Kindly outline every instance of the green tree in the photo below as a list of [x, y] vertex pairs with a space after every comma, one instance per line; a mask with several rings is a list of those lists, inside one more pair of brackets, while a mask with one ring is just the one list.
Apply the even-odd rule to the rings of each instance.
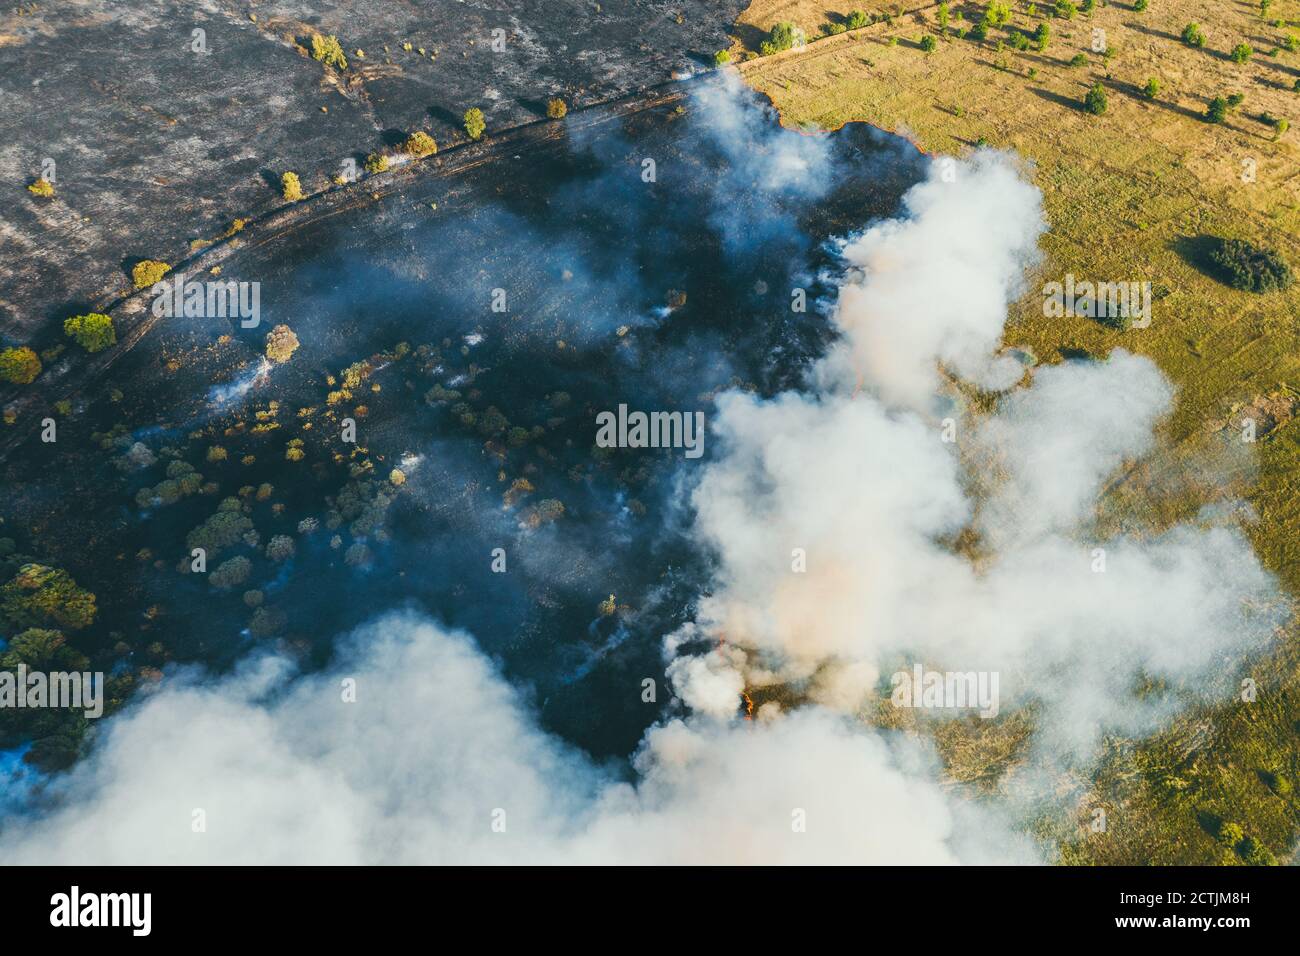
[[1183, 41], [1188, 45], [1197, 48], [1204, 48], [1206, 41], [1204, 33], [1196, 22], [1190, 22], [1184, 29], [1182, 36]]
[[846, 19], [845, 24], [848, 30], [855, 30], [867, 25], [867, 14], [858, 8], [849, 12]]
[[1134, 9], [1138, 12], [1143, 12], [1148, 8], [1149, 0], [1135, 0]]
[[985, 12], [984, 18], [990, 27], [997, 27], [1007, 24], [1010, 20], [1012, 11], [1009, 4], [1003, 0], [992, 0]]
[[1246, 836], [1236, 845], [1236, 851], [1245, 863], [1252, 866], [1277, 866], [1277, 860], [1268, 848], [1257, 841], [1254, 837]]
[[714, 56], [714, 62], [715, 66], [721, 66], [731, 62], [731, 55], [729, 51], [724, 49], [716, 52]]
[[340, 43], [336, 36], [332, 35], [324, 36], [315, 33], [311, 38], [311, 56], [316, 60], [339, 69], [347, 69], [348, 64]]
[[1049, 24], [1045, 21], [1039, 23], [1034, 36], [1034, 41], [1036, 49], [1040, 52], [1046, 50], [1049, 44], [1051, 32]]
[[940, 31], [946, 33], [950, 22], [950, 13], [948, 4], [942, 1], [938, 6], [936, 16], [937, 27]]
[[33, 381], [42, 371], [42, 364], [36, 352], [28, 347], [22, 346], [0, 349], [0, 378], [9, 383], [25, 385]]
[[43, 668], [49, 664], [66, 641], [65, 635], [58, 630], [30, 628], [14, 636], [3, 654], [0, 654], [0, 669], [14, 669], [20, 664], [25, 664], [31, 668]]
[[1084, 100], [1084, 107], [1087, 112], [1096, 115], [1102, 115], [1107, 109], [1107, 95], [1103, 83], [1097, 82], [1088, 91]]
[[1206, 118], [1209, 123], [1220, 124], [1226, 120], [1228, 109], [1228, 102], [1223, 96], [1216, 96], [1210, 102], [1207, 108], [1206, 114]]
[[300, 180], [296, 173], [289, 171], [282, 174], [282, 194], [284, 199], [288, 202], [295, 202], [304, 198]]
[[251, 570], [251, 561], [245, 556], [236, 556], [221, 563], [209, 576], [209, 581], [212, 586], [223, 590], [232, 588], [243, 584], [249, 577]]
[[1242, 42], [1232, 49], [1231, 56], [1232, 60], [1236, 63], [1243, 64], [1249, 60], [1253, 53], [1253, 49], [1247, 44]]
[[63, 630], [79, 630], [92, 623], [96, 613], [96, 598], [94, 594], [77, 586], [75, 580], [64, 570], [33, 563], [22, 565], [17, 575], [0, 589], [0, 615], [12, 629], [41, 628], [52, 624]]
[[132, 278], [136, 289], [142, 289], [149, 288], [162, 279], [165, 274], [171, 270], [170, 265], [163, 261], [145, 259], [135, 264], [132, 270]]
[[97, 313], [90, 313], [66, 319], [64, 323], [64, 332], [88, 352], [93, 353], [99, 352], [115, 344], [116, 336], [112, 318], [108, 315]]
[[1275, 250], [1255, 246], [1243, 240], [1217, 239], [1207, 258], [1222, 279], [1233, 287], [1243, 291], [1263, 293], [1287, 289], [1294, 283], [1292, 270]]
[[937, 46], [936, 38], [932, 35], [926, 34], [920, 39], [920, 48], [927, 53], [933, 52]]
[[1070, 0], [1055, 0], [1054, 9], [1057, 16], [1063, 19], [1069, 20], [1073, 19], [1077, 11], [1075, 4]]
[[784, 21], [777, 23], [772, 27], [767, 40], [760, 44], [760, 53], [765, 56], [786, 50], [798, 45], [802, 45], [806, 40], [803, 31], [790, 22]]
[[413, 157], [421, 158], [436, 154], [437, 150], [436, 140], [427, 132], [422, 130], [417, 130], [409, 135], [403, 146], [404, 151]]
[[480, 139], [484, 132], [486, 127], [484, 116], [480, 108], [475, 107], [466, 111], [463, 118], [464, 122], [464, 127], [471, 140], [476, 140]]

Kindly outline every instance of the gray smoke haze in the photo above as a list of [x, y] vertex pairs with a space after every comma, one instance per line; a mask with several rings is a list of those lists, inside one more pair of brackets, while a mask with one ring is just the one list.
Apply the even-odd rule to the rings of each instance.
[[[690, 494], [698, 541], [716, 557], [716, 572], [691, 624], [664, 639], [679, 709], [646, 732], [627, 779], [539, 729], [528, 701], [465, 636], [411, 614], [389, 614], [351, 636], [329, 672], [292, 679], [286, 660], [261, 657], [219, 683], [178, 675], [107, 725], [92, 757], [51, 786], [56, 810], [0, 832], [0, 857], [22, 863], [574, 862], [579, 863], [945, 863], [1035, 860], [1036, 852], [988, 807], [961, 799], [942, 786], [935, 754], [920, 742], [875, 730], [855, 716], [890, 665], [904, 657], [937, 669], [1002, 671], [1003, 705], [1037, 703], [1039, 760], [1087, 759], [1104, 728], [1134, 734], [1154, 727], [1179, 704], [1174, 696], [1138, 700], [1132, 686], [1145, 675], [1196, 689], [1223, 675], [1225, 657], [1263, 647], [1272, 636], [1276, 591], [1239, 531], [1206, 523], [1176, 527], [1156, 536], [1095, 539], [1093, 515], [1100, 490], [1119, 467], [1152, 448], [1152, 427], [1171, 408], [1172, 391], [1152, 363], [1118, 350], [1105, 361], [1037, 369], [1022, 386], [1023, 367], [998, 352], [1004, 320], [1044, 225], [1038, 194], [1006, 156], [985, 151], [914, 188], [899, 219], [875, 224], [842, 246], [846, 272], [830, 316], [843, 338], [810, 376], [811, 389], [764, 400], [738, 391], [720, 396], [710, 438], [713, 455]], [[812, 147], [742, 175], [773, 175], [811, 197], [827, 171]], [[1008, 392], [992, 415], [966, 414], [944, 371]], [[783, 709], [769, 702], [748, 721], [738, 715], [743, 690], [780, 683], [800, 689], [808, 703]], [[945, 544], [970, 527], [984, 551], [977, 561]], [[941, 413], [954, 418], [957, 441], [943, 443]], [[343, 679], [356, 680], [356, 703], [342, 702]], [[206, 832], [192, 832], [193, 810], [206, 812]], [[1106, 571], [1094, 573], [1095, 548], [1106, 549]], [[791, 569], [795, 548], [806, 554], [806, 573]]]

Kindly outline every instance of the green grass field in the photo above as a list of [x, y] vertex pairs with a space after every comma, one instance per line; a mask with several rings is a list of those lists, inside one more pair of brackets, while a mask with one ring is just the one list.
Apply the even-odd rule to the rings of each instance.
[[[1005, 28], [992, 28], [982, 44], [952, 34], [983, 17], [984, 4], [952, 4], [949, 31], [931, 54], [919, 47], [923, 35], [939, 36], [936, 6], [758, 1], [741, 17], [734, 54], [748, 83], [771, 98], [788, 125], [830, 128], [862, 120], [905, 135], [925, 150], [958, 155], [982, 144], [1015, 150], [1042, 191], [1051, 229], [1041, 243], [1045, 258], [1010, 316], [1005, 344], [1029, 347], [1045, 363], [1076, 354], [1105, 355], [1117, 346], [1152, 358], [1179, 390], [1175, 412], [1162, 428], [1160, 451], [1118, 478], [1100, 513], [1102, 521], [1124, 519], [1152, 530], [1193, 517], [1205, 504], [1240, 499], [1254, 515], [1242, 522], [1263, 562], [1295, 593], [1300, 592], [1300, 404], [1300, 287], [1264, 295], [1235, 290], [1198, 268], [1196, 251], [1205, 236], [1245, 239], [1277, 250], [1296, 269], [1300, 264], [1300, 129], [1278, 134], [1268, 117], [1300, 119], [1300, 53], [1286, 50], [1287, 36], [1300, 36], [1300, 2], [1273, 2], [1264, 20], [1257, 5], [1232, 0], [1154, 1], [1141, 13], [1129, 2], [1102, 5], [1067, 20], [1053, 14], [1050, 4], [1013, 3], [1010, 25], [1029, 34], [1046, 21], [1052, 36], [1045, 50], [1014, 51]], [[1091, 779], [1061, 782], [1077, 812], [1073, 820], [1043, 820], [1039, 833], [1060, 846], [1062, 861], [1099, 863], [1238, 863], [1285, 859], [1294, 844], [1300, 807], [1300, 684], [1294, 631], [1282, 637], [1276, 654], [1249, 667], [1261, 690], [1256, 702], [1220, 704], [1187, 715], [1155, 740], [1116, 742]], [[1095, 281], [1150, 281], [1155, 299], [1150, 327], [1118, 331], [1089, 318], [1045, 318], [1041, 285], [1066, 274]], [[987, 783], [1014, 769], [1029, 724], [1004, 716], [1000, 733], [952, 724], [934, 735], [954, 780]], [[746, 51], [777, 20], [793, 21], [813, 37], [854, 7], [891, 19], [771, 56], [747, 58]], [[1222, 126], [1203, 119], [1210, 98], [1240, 92], [1245, 99]], [[1081, 108], [1085, 91], [1099, 81], [1108, 94], [1106, 113], [1092, 116]], [[1190, 20], [1200, 23], [1208, 43], [1195, 49], [1179, 38]], [[1094, 834], [1087, 826], [1097, 805], [1107, 809], [1107, 830]], [[1258, 441], [1241, 442], [1240, 419], [1257, 418]], [[1246, 63], [1233, 62], [1228, 52], [1244, 41], [1255, 51]], [[1155, 100], [1141, 93], [1150, 76], [1161, 82]]]

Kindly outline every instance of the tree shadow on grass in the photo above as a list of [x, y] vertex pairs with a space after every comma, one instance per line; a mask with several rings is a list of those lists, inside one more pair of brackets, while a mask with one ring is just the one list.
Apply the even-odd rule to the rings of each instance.
[[1134, 24], [1130, 27], [1137, 32], [1153, 37], [1169, 40], [1178, 43], [1183, 43], [1182, 37], [1176, 34], [1166, 31], [1156, 29], [1143, 25]]
[[545, 101], [523, 97], [517, 97], [515, 101], [516, 103], [538, 118], [545, 118], [547, 115], [547, 107]]
[[1029, 91], [1039, 97], [1053, 103], [1078, 112], [1084, 112], [1082, 97], [1076, 100], [1067, 97], [1043, 87], [1034, 87]]
[[1199, 234], [1194, 236], [1182, 236], [1171, 241], [1170, 248], [1186, 262], [1201, 273], [1221, 283], [1228, 285], [1222, 270], [1212, 261], [1211, 255], [1219, 246], [1222, 240], [1217, 237], [1206, 234]]
[[745, 49], [757, 52], [761, 43], [768, 38], [768, 33], [750, 24], [735, 24], [732, 29], [733, 34]]
[[1204, 120], [1204, 113], [1158, 98], [1149, 98], [1142, 87], [1130, 82], [1117, 80], [1104, 81], [1109, 89], [1155, 107], [1169, 111], [1193, 120]]
[[446, 108], [438, 106], [430, 106], [427, 113], [434, 119], [454, 129], [459, 130], [463, 122], [463, 117], [456, 114]]

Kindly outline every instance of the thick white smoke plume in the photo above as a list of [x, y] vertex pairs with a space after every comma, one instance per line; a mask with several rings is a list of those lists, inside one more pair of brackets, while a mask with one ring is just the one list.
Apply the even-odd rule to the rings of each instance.
[[[735, 392], [719, 399], [711, 447], [717, 450], [693, 489], [698, 534], [717, 559], [717, 573], [692, 625], [667, 638], [670, 678], [687, 714], [652, 726], [634, 760], [635, 780], [621, 780], [538, 728], [526, 705], [468, 640], [408, 615], [392, 615], [361, 631], [339, 653], [347, 668], [287, 682], [283, 660], [265, 659], [235, 677], [208, 687], [179, 678], [110, 723], [94, 756], [56, 785], [59, 810], [42, 819], [17, 821], [0, 835], [0, 859], [48, 863], [288, 862], [946, 863], [1034, 858], [1026, 842], [939, 785], [936, 758], [920, 745], [875, 731], [856, 714], [897, 664], [1001, 673], [1002, 709], [1034, 702], [1038, 755], [1086, 759], [1103, 729], [1137, 732], [1153, 726], [1177, 701], [1132, 691], [1143, 676], [1199, 686], [1225, 672], [1225, 655], [1261, 647], [1271, 636], [1272, 585], [1238, 532], [1192, 525], [1147, 537], [1099, 538], [1092, 515], [1102, 486], [1127, 462], [1149, 451], [1153, 426], [1172, 406], [1172, 391], [1151, 362], [1117, 350], [1107, 361], [1025, 370], [998, 352], [1003, 321], [1044, 224], [1037, 193], [1004, 155], [984, 151], [912, 189], [903, 218], [874, 225], [842, 248], [847, 272], [831, 315], [844, 337], [811, 377], [812, 391], [763, 400]], [[1009, 392], [991, 416], [966, 415], [949, 374]], [[778, 683], [788, 692], [746, 720], [738, 716], [743, 692]], [[342, 702], [343, 679], [356, 680], [356, 702]]]
[[[13, 863], [738, 863], [951, 863], [987, 859], [988, 847], [968, 844], [954, 831], [973, 809], [955, 806], [940, 788], [916, 775], [916, 754], [892, 753], [884, 741], [825, 711], [810, 711], [764, 726], [712, 720], [670, 721], [650, 730], [634, 762], [641, 778], [634, 785], [618, 781], [536, 726], [519, 697], [465, 635], [449, 634], [412, 615], [394, 614], [360, 631], [341, 648], [348, 668], [287, 683], [285, 661], [265, 658], [217, 686], [187, 686], [182, 679], [109, 725], [103, 746], [58, 787], [64, 809], [38, 822], [23, 821], [0, 836], [0, 858]], [[343, 679], [355, 680], [356, 702], [343, 703]], [[1018, 842], [998, 840], [1000, 859]]]
[[939, 364], [985, 388], [1006, 389], [1018, 380], [1023, 369], [1012, 357], [995, 358], [1010, 301], [1022, 284], [1025, 269], [1038, 259], [1036, 240], [1045, 227], [1039, 194], [1006, 156], [986, 149], [964, 164], [945, 157], [932, 164], [930, 178], [912, 188], [904, 198], [905, 217], [878, 223], [847, 244], [842, 252], [849, 274], [841, 288], [833, 320], [846, 333], [841, 346], [823, 363], [822, 386], [866, 383], [888, 406], [929, 410], [939, 390]]
[[[701, 603], [697, 622], [667, 641], [670, 655], [700, 636], [727, 641], [727, 657], [710, 653], [708, 667], [675, 661], [685, 702], [717, 713], [726, 709], [719, 688], [778, 684], [818, 703], [854, 713], [902, 660], [945, 671], [1000, 673], [1002, 706], [1036, 703], [1040, 753], [1085, 759], [1101, 733], [1147, 731], [1177, 703], [1171, 696], [1133, 694], [1144, 678], [1195, 690], [1232, 677], [1227, 656], [1258, 649], [1270, 641], [1278, 620], [1275, 588], [1242, 535], [1226, 528], [1182, 527], [1149, 537], [1096, 538], [1094, 513], [1103, 485], [1125, 464], [1152, 450], [1154, 425], [1172, 408], [1173, 391], [1153, 363], [1118, 349], [1104, 362], [1073, 362], [1035, 370], [1028, 384], [1021, 363], [996, 354], [1009, 301], [1031, 262], [1043, 223], [1039, 196], [1005, 155], [983, 151], [945, 177], [945, 160], [905, 198], [907, 217], [875, 225], [843, 247], [849, 273], [831, 313], [844, 338], [814, 373], [820, 394], [786, 394], [766, 402], [741, 393], [722, 397], [714, 430], [723, 448], [693, 492], [698, 528], [719, 559], [716, 587]], [[992, 389], [1011, 389], [991, 416], [966, 416], [944, 372]], [[961, 532], [975, 532], [975, 557], [952, 546]]]

